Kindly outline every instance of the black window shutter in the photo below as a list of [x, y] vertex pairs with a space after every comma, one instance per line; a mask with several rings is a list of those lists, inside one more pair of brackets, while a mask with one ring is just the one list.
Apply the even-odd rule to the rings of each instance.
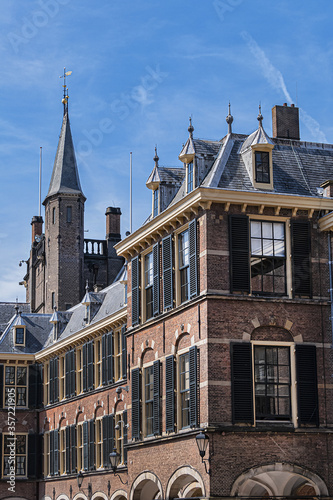
[[111, 331], [107, 333], [106, 341], [107, 353], [107, 383], [111, 385], [114, 381], [114, 373], [113, 360], [114, 362], [113, 355], [113, 331]]
[[71, 359], [71, 351], [67, 351], [65, 355], [65, 397], [68, 398], [70, 397], [71, 393], [71, 383], [70, 379], [71, 371], [70, 367]]
[[31, 478], [36, 478], [37, 476], [37, 458], [38, 460], [37, 451], [37, 435], [35, 434], [28, 434], [28, 477]]
[[166, 370], [165, 368], [166, 374], [166, 432], [174, 432], [175, 428], [174, 429], [175, 419], [175, 369], [174, 356], [172, 355], [167, 357], [166, 358]]
[[297, 383], [298, 409], [298, 415], [299, 423], [305, 425], [312, 425], [319, 426], [318, 394], [317, 375], [316, 350], [316, 346], [311, 345], [297, 344], [296, 347], [296, 361]]
[[311, 227], [309, 221], [301, 220], [291, 220], [291, 229], [292, 259], [293, 281], [293, 296], [303, 296], [312, 297], [311, 261]]
[[108, 415], [104, 415], [102, 419], [102, 423], [103, 443], [103, 464], [104, 468], [110, 467], [109, 466], [109, 420]]
[[250, 293], [250, 271], [249, 248], [249, 224], [247, 216], [237, 215], [229, 215], [229, 233], [230, 255], [230, 288], [232, 293], [236, 291], [241, 292]]
[[71, 449], [70, 436], [71, 427], [69, 426], [67, 426], [65, 430], [66, 452], [65, 456], [66, 458], [66, 474], [68, 474], [71, 472], [70, 453]]
[[160, 361], [156, 360], [153, 364], [153, 431], [154, 435], [160, 435], [161, 433], [160, 403]]
[[93, 390], [94, 386], [94, 346], [93, 341], [89, 341], [87, 345], [87, 371], [88, 369], [87, 378], [87, 389], [88, 391]]
[[123, 434], [124, 452], [124, 463], [127, 464], [127, 448], [126, 446], [128, 442], [128, 433], [127, 422], [128, 424], [127, 410], [125, 410], [124, 409], [122, 418], [124, 423], [123, 426]]
[[50, 453], [50, 475], [53, 476], [54, 474], [54, 431], [50, 431], [49, 437]]
[[198, 427], [198, 351], [197, 346], [194, 346], [189, 349], [189, 372], [190, 406], [190, 414], [189, 419], [191, 427]]
[[88, 436], [88, 421], [84, 421], [83, 424], [83, 468], [86, 472], [88, 469], [88, 449], [89, 445]]
[[75, 364], [76, 360], [75, 351], [73, 348], [71, 351], [71, 355], [70, 374], [70, 396], [73, 397], [75, 396], [76, 388], [76, 368]]
[[198, 272], [197, 268], [198, 264], [197, 255], [197, 220], [195, 219], [189, 223], [189, 282], [190, 298], [195, 297], [198, 293]]
[[248, 423], [253, 424], [253, 394], [252, 371], [252, 366], [251, 343], [231, 343], [231, 366], [232, 388], [232, 407], [233, 423]]
[[93, 419], [89, 421], [89, 470], [94, 470], [95, 466], [95, 423]]
[[136, 368], [132, 370], [132, 382], [131, 380], [132, 388], [132, 439], [136, 440], [140, 439], [140, 369]]
[[[4, 377], [4, 365], [2, 364], [0, 364], [0, 408], [3, 408], [3, 403], [4, 403], [3, 399]], [[1, 470], [1, 466], [0, 468]]]
[[71, 457], [71, 473], [75, 473], [76, 471], [76, 461], [77, 457], [76, 452], [77, 454], [76, 443], [76, 438], [77, 440], [76, 431], [76, 425], [74, 424], [70, 426], [70, 432], [71, 436], [70, 437]]
[[[2, 464], [2, 433], [0, 433], [0, 464]], [[3, 469], [1, 465], [0, 470], [0, 480], [3, 476]]]
[[59, 359], [58, 357], [54, 359], [54, 377], [53, 381], [54, 387], [54, 393], [53, 391], [54, 397], [54, 402], [57, 402], [59, 398], [59, 381], [58, 377], [59, 373]]
[[54, 429], [54, 475], [58, 475], [59, 473], [59, 432], [57, 428], [55, 431]]
[[54, 359], [50, 359], [49, 364], [49, 402], [50, 404], [54, 402]]
[[139, 295], [140, 283], [140, 267], [139, 256], [137, 256], [132, 259], [131, 264], [131, 272], [132, 280], [131, 278], [132, 290], [132, 326], [139, 324], [140, 308], [139, 303], [140, 299]]
[[153, 247], [153, 315], [155, 316], [159, 314], [160, 310], [160, 286], [159, 251], [159, 243], [156, 243]]
[[102, 385], [106, 385], [107, 383], [107, 345], [106, 341], [107, 337], [107, 333], [102, 336]]
[[41, 369], [41, 365], [37, 364], [29, 365], [29, 408], [37, 408], [41, 406], [42, 396], [42, 388]]
[[83, 392], [86, 392], [87, 390], [87, 344], [84, 344], [82, 350], [82, 359], [83, 377]]
[[[109, 428], [108, 437], [108, 445], [109, 455], [114, 449], [114, 426], [115, 428], [114, 419], [114, 415], [112, 414], [108, 416], [108, 424]], [[108, 466], [110, 466], [110, 460], [108, 463]]]
[[168, 309], [173, 307], [173, 279], [172, 246], [172, 239], [171, 235], [169, 235], [162, 239], [162, 256], [163, 278], [163, 305], [164, 309]]
[[38, 478], [42, 478], [43, 474], [43, 467], [44, 459], [43, 461], [44, 456], [43, 451], [43, 434], [38, 434], [36, 435], [37, 441], [37, 452], [36, 471], [36, 477]]
[[127, 378], [127, 355], [126, 336], [126, 325], [123, 325], [121, 330], [122, 348], [122, 378], [125, 379]]

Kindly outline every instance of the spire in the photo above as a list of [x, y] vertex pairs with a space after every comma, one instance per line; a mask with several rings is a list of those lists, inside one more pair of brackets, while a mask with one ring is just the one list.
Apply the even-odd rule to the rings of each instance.
[[228, 125], [228, 134], [230, 134], [232, 133], [232, 129], [233, 117], [231, 114], [231, 109], [230, 102], [229, 100], [228, 110], [228, 114], [226, 118], [226, 121]]
[[66, 83], [66, 76], [68, 76], [72, 74], [72, 71], [70, 71], [66, 72], [66, 68], [64, 66], [64, 74], [60, 76], [60, 78], [64, 78], [63, 91], [63, 97], [62, 102], [64, 106], [64, 116], [68, 110], [68, 97], [69, 99], [68, 93], [68, 89]]
[[192, 124], [192, 120], [190, 116], [189, 121], [189, 126], [188, 128], [189, 136], [192, 140], [193, 138], [193, 134], [194, 128]]
[[77, 194], [83, 196], [85, 199], [81, 188], [73, 143], [68, 112], [67, 108], [66, 108], [62, 124], [53, 170], [48, 192], [43, 204], [45, 204], [47, 198], [54, 195], [63, 194]]
[[262, 117], [261, 110], [261, 104], [259, 104], [259, 113], [257, 119], [259, 122], [259, 127], [262, 127], [263, 115]]
[[153, 159], [155, 163], [155, 166], [158, 167], [159, 158], [157, 154], [157, 146], [155, 146], [155, 155]]

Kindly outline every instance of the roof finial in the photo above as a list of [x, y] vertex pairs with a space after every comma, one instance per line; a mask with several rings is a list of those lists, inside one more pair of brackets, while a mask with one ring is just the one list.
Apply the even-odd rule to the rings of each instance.
[[228, 114], [226, 118], [226, 121], [228, 125], [228, 134], [230, 134], [232, 133], [232, 129], [233, 117], [231, 114], [231, 109], [230, 102], [229, 100], [228, 110]]
[[66, 83], [66, 76], [68, 76], [72, 74], [72, 71], [67, 71], [66, 73], [66, 69], [64, 66], [64, 74], [60, 76], [60, 78], [64, 78], [63, 90], [64, 94], [63, 97], [62, 102], [64, 106], [64, 116], [68, 110], [68, 97], [69, 99], [68, 93], [68, 89]]
[[155, 167], [158, 167], [159, 158], [157, 152], [157, 145], [155, 145], [155, 155], [153, 159], [155, 163]]
[[259, 103], [259, 113], [257, 119], [259, 122], [259, 127], [262, 127], [263, 115], [262, 117], [261, 110], [261, 103]]
[[85, 288], [87, 294], [89, 291], [88, 278], [86, 281], [86, 287]]
[[194, 128], [192, 124], [192, 119], [193, 118], [189, 117], [189, 125], [188, 130], [190, 138], [193, 139], [193, 134]]

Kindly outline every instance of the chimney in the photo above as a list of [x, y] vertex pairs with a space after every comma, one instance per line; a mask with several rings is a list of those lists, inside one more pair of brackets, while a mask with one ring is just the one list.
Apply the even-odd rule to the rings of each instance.
[[36, 242], [36, 236], [41, 236], [43, 232], [43, 218], [40, 216], [34, 216], [32, 219], [31, 226], [32, 224], [32, 243]]
[[277, 105], [272, 108], [272, 118], [273, 138], [283, 138], [296, 140], [300, 140], [299, 123], [299, 108], [292, 104], [289, 108], [286, 102], [282, 105]]
[[112, 238], [121, 239], [120, 228], [120, 222], [121, 210], [120, 208], [112, 207], [108, 207], [105, 214], [106, 216], [106, 239]]

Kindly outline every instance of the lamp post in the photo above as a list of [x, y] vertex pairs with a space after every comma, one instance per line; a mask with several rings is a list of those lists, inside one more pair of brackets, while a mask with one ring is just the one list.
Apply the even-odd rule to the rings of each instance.
[[[211, 474], [210, 461], [210, 457], [206, 458], [205, 460], [205, 456], [209, 441], [209, 437], [201, 431], [196, 437], [196, 441], [201, 459], [205, 466], [205, 470], [207, 474]], [[209, 469], [207, 469], [206, 461], [209, 465]]]

